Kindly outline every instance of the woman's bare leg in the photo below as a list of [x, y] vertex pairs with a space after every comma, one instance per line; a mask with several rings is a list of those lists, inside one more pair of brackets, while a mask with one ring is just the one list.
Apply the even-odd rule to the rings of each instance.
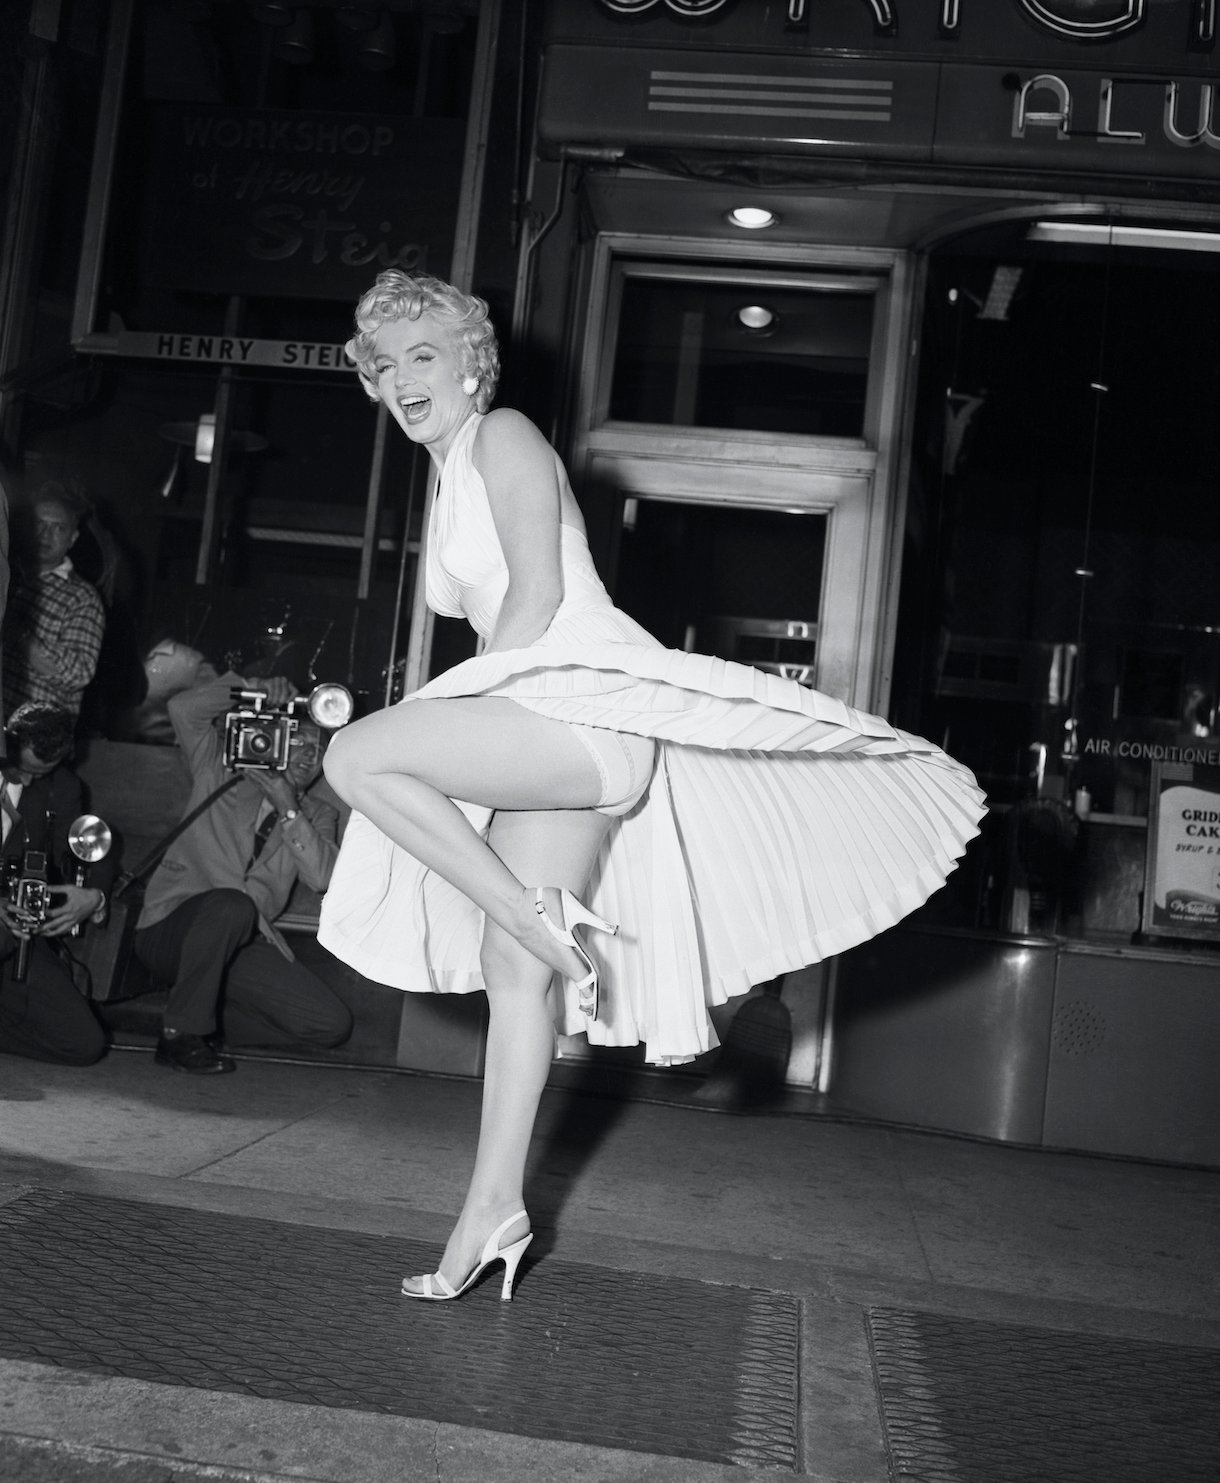
[[[523, 1208], [525, 1165], [539, 1102], [553, 1056], [554, 1022], [547, 992], [552, 972], [510, 934], [489, 921], [485, 932], [482, 961], [490, 1009], [486, 1049], [480, 1133], [472, 1177], [459, 1219], [446, 1247], [439, 1269], [453, 1286], [458, 1287], [477, 1263], [487, 1237], [502, 1221]], [[518, 879], [545, 878], [578, 893], [583, 890], [611, 819], [592, 810], [497, 814], [491, 829], [491, 847]], [[503, 1245], [526, 1233], [525, 1220], [502, 1237]]]
[[[591, 810], [599, 799], [601, 783], [595, 764], [567, 726], [497, 696], [411, 701], [377, 713], [336, 734], [327, 748], [325, 774], [337, 793], [405, 850], [467, 895], [493, 923], [551, 969], [573, 979], [584, 976], [578, 955], [551, 937], [538, 918], [529, 886], [539, 883], [515, 872], [472, 828], [451, 799], [512, 811]], [[536, 859], [543, 883], [557, 886], [544, 852]]]

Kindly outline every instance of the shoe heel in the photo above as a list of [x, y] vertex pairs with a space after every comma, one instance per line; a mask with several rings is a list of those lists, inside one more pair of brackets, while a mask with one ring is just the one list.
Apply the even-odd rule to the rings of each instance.
[[563, 923], [562, 930], [555, 925], [546, 911], [542, 896], [542, 886], [535, 890], [535, 908], [546, 928], [554, 938], [575, 949], [587, 971], [587, 977], [578, 981], [572, 981], [577, 991], [579, 1009], [590, 1021], [598, 1018], [600, 999], [600, 974], [590, 955], [576, 935], [575, 927], [586, 926], [614, 935], [618, 933], [618, 925], [607, 921], [590, 911], [567, 888], [560, 888], [560, 907]]
[[561, 889], [561, 900], [565, 926], [570, 930], [576, 926], [586, 925], [596, 930], [605, 932], [611, 935], [617, 935], [619, 930], [618, 924], [608, 922], [591, 911], [566, 889]]
[[521, 1259], [533, 1238], [531, 1232], [500, 1252], [505, 1264], [501, 1295], [501, 1301], [512, 1301], [514, 1281]]
[[[402, 1296], [429, 1301], [451, 1301], [461, 1297], [490, 1266], [503, 1259], [505, 1269], [501, 1297], [502, 1301], [511, 1301], [514, 1278], [522, 1256], [532, 1239], [532, 1231], [503, 1249], [499, 1247], [500, 1237], [513, 1223], [528, 1218], [526, 1210], [520, 1210], [503, 1221], [487, 1239], [480, 1260], [459, 1287], [453, 1288], [440, 1272], [402, 1279]], [[407, 1287], [407, 1281], [417, 1281], [422, 1284], [418, 1291]]]
[[576, 984], [579, 1010], [590, 1020], [598, 1020], [600, 1005], [600, 973], [591, 956], [577, 938], [575, 929], [580, 925], [612, 935], [618, 935], [618, 924], [610, 923], [589, 910], [568, 891], [562, 890], [561, 903], [566, 927], [574, 945], [588, 968], [588, 977]]

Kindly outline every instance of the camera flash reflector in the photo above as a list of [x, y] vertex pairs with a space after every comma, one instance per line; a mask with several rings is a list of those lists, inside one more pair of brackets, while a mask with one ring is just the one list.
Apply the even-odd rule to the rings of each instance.
[[328, 730], [338, 729], [349, 722], [355, 709], [352, 693], [344, 685], [334, 682], [328, 682], [316, 686], [309, 695], [307, 708], [310, 718], [319, 726]]

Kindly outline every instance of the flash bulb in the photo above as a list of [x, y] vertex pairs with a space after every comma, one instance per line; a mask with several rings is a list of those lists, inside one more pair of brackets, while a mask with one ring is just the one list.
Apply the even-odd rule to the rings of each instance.
[[333, 682], [318, 684], [308, 696], [307, 708], [310, 718], [319, 726], [327, 730], [335, 730], [350, 722], [354, 709], [354, 701], [351, 692], [341, 684]]

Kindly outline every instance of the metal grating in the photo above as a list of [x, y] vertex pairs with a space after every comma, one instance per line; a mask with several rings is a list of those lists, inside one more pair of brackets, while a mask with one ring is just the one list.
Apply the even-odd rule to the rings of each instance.
[[1091, 1054], [1101, 1049], [1105, 1042], [1108, 1028], [1104, 1014], [1096, 1005], [1084, 1000], [1073, 1000], [1063, 1004], [1055, 1013], [1051, 1026], [1052, 1041], [1056, 1049], [1066, 1056], [1076, 1058]]
[[402, 1415], [515, 1434], [724, 1462], [796, 1468], [798, 1304], [790, 1295], [638, 1273], [623, 1273], [551, 1259], [523, 1264], [515, 1301], [501, 1304], [496, 1273], [457, 1303], [414, 1303], [398, 1295], [400, 1274], [430, 1270], [438, 1254], [434, 1246], [350, 1232], [39, 1189], [0, 1208], [0, 1263], [6, 1295], [0, 1310], [0, 1355], [168, 1384], [332, 1407]]
[[1162, 1483], [1213, 1483], [1220, 1475], [1220, 1351], [987, 1322], [915, 1311], [873, 1309], [867, 1320], [892, 1480], [905, 1483]]

